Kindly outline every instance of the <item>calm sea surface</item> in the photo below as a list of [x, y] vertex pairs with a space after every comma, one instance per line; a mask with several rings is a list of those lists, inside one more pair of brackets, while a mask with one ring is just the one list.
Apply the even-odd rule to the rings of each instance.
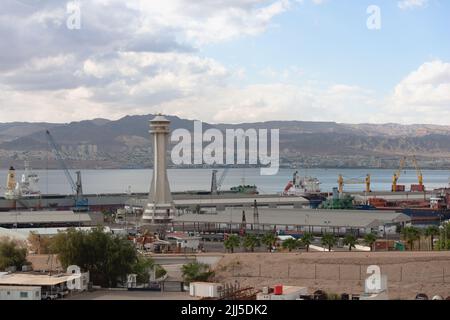
[[[125, 192], [130, 188], [132, 192], [148, 192], [153, 170], [82, 170], [82, 174], [84, 193], [120, 193]], [[330, 191], [337, 186], [338, 174], [343, 174], [346, 179], [357, 179], [364, 180], [365, 174], [370, 173], [372, 177], [372, 191], [386, 191], [390, 190], [391, 181], [393, 170], [369, 169], [309, 169], [299, 174], [317, 177], [321, 182], [322, 191]], [[256, 184], [261, 193], [277, 193], [283, 190], [288, 181], [292, 179], [294, 169], [281, 169], [276, 176], [261, 176], [259, 169], [230, 169], [223, 183], [222, 190], [226, 190], [233, 186], [241, 184]], [[168, 174], [172, 191], [201, 190], [210, 190], [212, 169], [169, 169]], [[39, 186], [42, 193], [63, 194], [72, 193], [63, 171], [57, 170], [35, 170], [40, 177]], [[424, 182], [429, 190], [435, 188], [449, 186], [450, 171], [438, 170], [423, 170]], [[409, 185], [417, 183], [416, 171], [408, 170], [403, 172], [398, 184], [406, 184], [409, 191]], [[3, 193], [6, 182], [7, 170], [0, 170], [0, 177], [1, 194]], [[351, 191], [364, 189], [364, 185], [347, 185], [345, 189]], [[19, 180], [23, 171], [18, 170], [17, 175]], [[219, 170], [219, 178], [223, 170]], [[71, 171], [74, 177], [75, 172]]]

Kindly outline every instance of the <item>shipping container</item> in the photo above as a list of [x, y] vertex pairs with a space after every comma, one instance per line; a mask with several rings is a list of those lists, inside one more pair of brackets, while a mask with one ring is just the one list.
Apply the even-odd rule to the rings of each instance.
[[411, 192], [424, 192], [425, 190], [425, 189], [424, 185], [420, 185], [412, 184], [411, 187]]

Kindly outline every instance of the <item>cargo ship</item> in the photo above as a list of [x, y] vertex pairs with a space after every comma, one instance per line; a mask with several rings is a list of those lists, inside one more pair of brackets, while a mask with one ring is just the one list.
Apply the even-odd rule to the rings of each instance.
[[317, 178], [308, 176], [300, 177], [297, 170], [293, 175], [293, 179], [290, 181], [288, 183], [283, 191], [282, 196], [295, 196], [302, 197], [310, 201], [310, 208], [316, 208], [324, 201], [325, 201], [328, 195], [327, 193], [322, 193], [320, 187], [320, 182]]
[[442, 221], [450, 219], [450, 189], [447, 188], [435, 190], [429, 201], [419, 200], [388, 201], [382, 198], [370, 198], [368, 201], [368, 209], [381, 210], [392, 210], [403, 213], [411, 217], [413, 222], [433, 222]]

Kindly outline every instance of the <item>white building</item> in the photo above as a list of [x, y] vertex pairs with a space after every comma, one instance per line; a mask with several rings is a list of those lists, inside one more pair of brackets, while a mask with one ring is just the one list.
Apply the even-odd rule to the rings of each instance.
[[196, 237], [190, 236], [184, 233], [170, 233], [166, 235], [166, 237], [167, 241], [171, 242], [175, 244], [176, 244], [177, 248], [183, 249], [187, 249], [198, 250], [200, 246], [201, 237]]
[[223, 285], [219, 283], [197, 282], [192, 282], [194, 283], [190, 283], [190, 296], [192, 297], [209, 298], [219, 298], [221, 293], [223, 289]]
[[41, 287], [35, 286], [0, 286], [0, 300], [41, 300]]

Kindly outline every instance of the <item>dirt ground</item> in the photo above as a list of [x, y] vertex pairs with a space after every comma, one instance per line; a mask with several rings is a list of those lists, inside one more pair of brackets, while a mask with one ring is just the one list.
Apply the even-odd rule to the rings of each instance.
[[216, 267], [216, 280], [223, 283], [240, 283], [241, 288], [249, 286], [260, 289], [265, 286], [271, 286], [279, 284], [308, 287], [310, 294], [319, 289], [324, 290], [329, 293], [339, 293], [360, 294], [364, 292], [365, 279], [369, 276], [366, 269], [370, 265], [380, 266], [382, 275], [386, 275], [387, 279], [389, 298], [406, 300], [415, 298], [417, 293], [424, 293], [431, 297], [438, 295], [445, 297], [450, 296], [450, 252], [325, 252], [312, 252], [308, 253], [243, 253], [225, 255]]

